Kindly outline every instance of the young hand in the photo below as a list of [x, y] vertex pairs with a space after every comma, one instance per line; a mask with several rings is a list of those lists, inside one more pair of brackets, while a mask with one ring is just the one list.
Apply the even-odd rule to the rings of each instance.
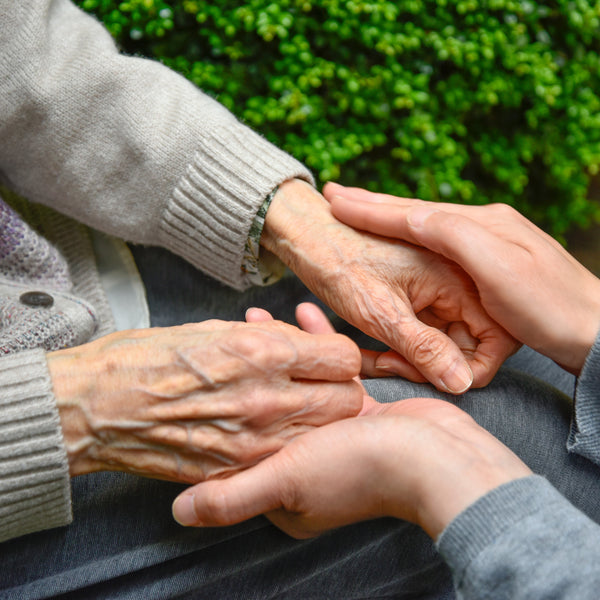
[[414, 398], [390, 404], [375, 404], [365, 416], [345, 419], [310, 431], [259, 464], [228, 479], [201, 483], [183, 492], [174, 502], [174, 516], [181, 524], [197, 526], [220, 526], [233, 524], [263, 513], [279, 528], [297, 538], [311, 537], [326, 530], [371, 518], [391, 516], [417, 523], [435, 539], [454, 518], [477, 499], [503, 483], [531, 474], [530, 470], [513, 453], [456, 406], [445, 401], [425, 398]]
[[472, 385], [483, 386], [489, 382], [503, 361], [517, 349], [517, 343], [483, 310], [474, 283], [455, 263], [440, 260], [435, 254], [409, 244], [354, 230], [335, 219], [326, 200], [305, 182], [290, 181], [280, 187], [267, 213], [261, 243], [285, 262], [311, 290], [343, 318], [366, 333], [388, 345], [393, 351], [371, 357], [371, 369], [367, 375], [398, 374], [415, 381], [428, 380], [441, 390], [460, 394]]
[[460, 265], [475, 282], [482, 304], [491, 317], [517, 339], [549, 357], [574, 374], [578, 374], [600, 328], [600, 280], [582, 266], [557, 242], [510, 207], [504, 205], [470, 206], [427, 202], [378, 194], [328, 183], [323, 193], [330, 200], [333, 214], [342, 221], [363, 231], [403, 240], [427, 248]]

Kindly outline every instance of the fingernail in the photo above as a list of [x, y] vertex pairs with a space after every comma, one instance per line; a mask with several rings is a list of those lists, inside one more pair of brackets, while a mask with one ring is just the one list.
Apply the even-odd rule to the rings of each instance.
[[194, 500], [195, 496], [194, 494], [183, 494], [175, 499], [172, 508], [173, 517], [179, 524], [185, 526], [199, 525], [203, 524], [199, 520], [196, 512]]
[[407, 217], [407, 221], [410, 226], [416, 229], [422, 228], [429, 216], [439, 210], [431, 206], [417, 206], [409, 211]]
[[375, 368], [389, 373], [398, 375], [402, 373], [406, 365], [404, 361], [399, 361], [397, 362], [394, 360], [393, 353], [387, 353], [375, 359]]
[[461, 360], [456, 360], [442, 377], [442, 384], [446, 387], [447, 391], [453, 394], [459, 394], [463, 393], [469, 389], [473, 382], [473, 374], [468, 364]]

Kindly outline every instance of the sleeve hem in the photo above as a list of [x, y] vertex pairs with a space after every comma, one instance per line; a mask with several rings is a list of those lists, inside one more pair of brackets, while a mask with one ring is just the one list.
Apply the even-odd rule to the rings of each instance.
[[568, 451], [582, 456], [600, 465], [600, 400], [598, 396], [598, 381], [600, 370], [600, 335], [598, 335], [592, 348], [586, 359], [585, 363], [576, 385], [573, 416], [567, 444]]
[[185, 173], [176, 186], [162, 217], [159, 230], [160, 243], [185, 258], [195, 266], [229, 286], [241, 290], [250, 286], [242, 269], [246, 244], [251, 227], [265, 199], [274, 188], [289, 179], [300, 178], [314, 184], [311, 174], [303, 165], [239, 122], [232, 119], [229, 124], [218, 131], [206, 133]]
[[72, 522], [70, 483], [67, 455], [64, 446], [58, 411], [55, 403], [44, 351], [32, 350], [5, 356], [0, 360], [0, 426], [2, 474], [0, 481], [0, 541], [33, 532], [65, 525]]

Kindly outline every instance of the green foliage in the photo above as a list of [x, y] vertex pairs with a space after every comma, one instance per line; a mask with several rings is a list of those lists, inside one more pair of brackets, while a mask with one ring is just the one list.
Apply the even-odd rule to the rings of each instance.
[[217, 2], [205, 0], [79, 0], [79, 5], [101, 18], [125, 51], [154, 57], [180, 72], [236, 113], [240, 118], [311, 167], [322, 183], [330, 179], [379, 191], [428, 199], [471, 203], [508, 202], [558, 236], [574, 224], [583, 225], [599, 215], [598, 205], [585, 199], [590, 179], [600, 169], [600, 1], [590, 0], [398, 0], [224, 0]]

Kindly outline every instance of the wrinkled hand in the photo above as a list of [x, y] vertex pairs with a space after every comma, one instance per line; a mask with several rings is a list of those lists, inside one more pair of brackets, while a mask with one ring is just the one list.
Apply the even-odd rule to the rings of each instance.
[[551, 358], [570, 372], [578, 375], [600, 328], [600, 280], [578, 263], [560, 244], [513, 209], [505, 205], [467, 206], [426, 202], [401, 198], [328, 184], [324, 193], [331, 199], [333, 214], [348, 224], [366, 231], [402, 239], [428, 248], [459, 264], [473, 279], [479, 291], [481, 302], [490, 316], [520, 341]]
[[415, 398], [385, 405], [374, 405], [368, 415], [343, 420], [312, 430], [261, 463], [226, 480], [202, 483], [183, 492], [173, 503], [174, 517], [183, 525], [206, 526], [230, 525], [263, 513], [278, 527], [296, 538], [310, 537], [329, 529], [376, 517], [392, 516], [416, 523], [435, 539], [456, 516], [476, 500], [501, 484], [532, 473], [513, 453], [456, 406], [442, 400]]
[[[296, 319], [300, 328], [304, 331], [316, 335], [323, 335], [336, 333], [334, 328], [326, 315], [316, 304], [309, 302], [304, 302], [297, 306], [295, 312]], [[266, 309], [252, 307], [247, 310], [245, 317], [247, 322], [252, 323], [266, 322], [273, 321], [273, 317]], [[361, 382], [360, 377], [356, 376], [355, 380], [359, 385], [363, 393], [363, 403], [360, 415], [370, 410], [373, 406], [377, 404], [373, 397], [369, 396]]]
[[353, 378], [359, 373], [361, 355], [353, 342], [341, 335], [311, 335], [281, 322], [251, 324], [208, 321], [178, 327], [119, 332], [79, 347], [49, 353], [48, 364], [60, 415], [72, 475], [102, 470], [120, 470], [152, 477], [193, 483], [209, 478], [222, 477], [253, 464], [274, 452], [300, 434], [329, 422], [357, 414], [362, 405], [362, 388]]
[[433, 253], [404, 243], [356, 231], [334, 219], [326, 200], [306, 183], [293, 180], [281, 186], [268, 211], [261, 241], [263, 246], [280, 257], [315, 294], [346, 320], [396, 351], [367, 356], [364, 366], [365, 374], [371, 376], [394, 373], [416, 381], [428, 380], [440, 389], [460, 394], [472, 385], [481, 386], [489, 382], [502, 362], [516, 349], [516, 342], [486, 314], [481, 306], [476, 288], [465, 272], [452, 262], [441, 260]]

